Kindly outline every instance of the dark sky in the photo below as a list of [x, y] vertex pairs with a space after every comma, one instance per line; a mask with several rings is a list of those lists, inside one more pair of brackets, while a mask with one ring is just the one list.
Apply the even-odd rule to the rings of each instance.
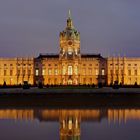
[[140, 0], [0, 0], [0, 57], [28, 56], [36, 56], [40, 53], [58, 53], [59, 49], [59, 32], [65, 28], [66, 24], [66, 19], [68, 15], [68, 11], [70, 8], [72, 15], [73, 21], [76, 28], [81, 34], [81, 48], [82, 52], [87, 53], [87, 52], [94, 53], [100, 53], [104, 56], [116, 56], [120, 55], [133, 56], [140, 56]]

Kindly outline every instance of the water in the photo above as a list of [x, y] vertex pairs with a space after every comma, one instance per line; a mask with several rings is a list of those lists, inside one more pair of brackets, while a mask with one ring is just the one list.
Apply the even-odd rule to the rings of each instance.
[[94, 109], [53, 109], [36, 108], [32, 109], [0, 109], [0, 140], [140, 140], [140, 132], [139, 134], [140, 126], [140, 109], [100, 109], [102, 108]]

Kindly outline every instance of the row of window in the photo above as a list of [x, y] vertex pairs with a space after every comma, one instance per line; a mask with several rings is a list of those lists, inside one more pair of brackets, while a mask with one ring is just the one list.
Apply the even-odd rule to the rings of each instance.
[[[65, 74], [71, 75], [76, 74], [74, 75], [78, 75], [78, 67], [74, 67], [74, 70], [72, 66], [68, 66], [68, 70], [67, 72], [66, 67], [63, 67], [62, 70], [62, 75], [67, 75]], [[88, 75], [86, 74], [91, 75], [93, 74], [93, 69], [89, 68], [91, 69], [88, 69], [88, 72], [85, 68], [82, 70], [82, 74], [84, 75]], [[48, 71], [48, 75], [54, 75], [52, 74], [57, 75], [58, 75], [58, 69], [53, 69], [49, 68]], [[99, 74], [99, 70], [98, 69], [94, 69], [96, 70], [94, 71], [96, 76], [100, 75]], [[35, 74], [37, 76], [39, 76], [39, 69], [36, 69]], [[42, 75], [46, 75], [46, 69], [43, 69], [42, 71]], [[101, 75], [105, 75], [105, 69], [102, 69], [101, 71]]]
[[17, 71], [17, 75], [27, 75], [25, 74], [31, 75], [31, 70], [25, 71], [27, 70], [21, 70], [23, 71], [19, 70]]
[[[137, 64], [131, 65], [133, 64], [128, 64], [128, 66], [137, 66]], [[114, 65], [118, 66], [119, 65], [123, 66], [125, 64], [114, 64]], [[111, 65], [109, 66], [113, 66], [113, 64], [109, 64]]]
[[[32, 66], [32, 64], [17, 64], [17, 66]], [[6, 64], [3, 64], [4, 67], [9, 66], [11, 66], [12, 68], [13, 64], [8, 64], [10, 65]]]
[[[20, 74], [25, 75], [27, 75], [25, 74], [31, 75], [31, 70], [25, 71], [27, 70], [21, 70], [23, 71], [19, 70], [17, 71], [17, 75], [22, 75]], [[7, 75], [13, 76], [14, 75], [13, 70], [8, 71], [10, 70], [4, 70], [3, 73], [4, 76], [9, 76]]]
[[19, 66], [32, 66], [32, 64], [16, 64]]
[[[113, 74], [113, 70], [110, 70], [110, 74], [112, 75], [116, 74], [116, 75], [120, 74], [123, 75], [124, 74], [124, 70], [120, 70], [119, 72], [119, 70], [115, 70]], [[133, 75], [137, 76], [138, 75], [138, 71], [136, 69], [133, 71]], [[131, 76], [132, 74], [132, 70], [128, 70], [128, 75]]]
[[[56, 64], [48, 64], [48, 66], [59, 66]], [[93, 66], [93, 64], [88, 64], [89, 66]], [[83, 66], [87, 66], [87, 64], [83, 64]], [[36, 68], [37, 67], [40, 65], [36, 64]], [[99, 66], [99, 64], [96, 64], [96, 66]], [[45, 66], [45, 64], [41, 65], [44, 66]], [[104, 64], [101, 65], [104, 66]]]

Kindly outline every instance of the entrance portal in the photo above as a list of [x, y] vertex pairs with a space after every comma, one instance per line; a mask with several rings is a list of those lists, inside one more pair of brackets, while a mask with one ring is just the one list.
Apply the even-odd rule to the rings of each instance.
[[68, 85], [72, 85], [73, 83], [71, 79], [68, 80]]

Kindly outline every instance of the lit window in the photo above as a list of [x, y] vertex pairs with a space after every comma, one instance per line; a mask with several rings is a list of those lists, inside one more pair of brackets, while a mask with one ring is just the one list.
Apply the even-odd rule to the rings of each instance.
[[77, 49], [75, 49], [75, 53], [77, 56], [78, 52]]
[[95, 69], [95, 75], [98, 76], [99, 74], [99, 73], [98, 69]]
[[76, 119], [75, 126], [77, 130], [78, 127], [78, 121], [76, 117]]
[[63, 120], [63, 130], [65, 127], [65, 120]]
[[72, 73], [72, 66], [68, 66], [68, 75], [72, 75], [73, 71]]
[[39, 70], [37, 68], [35, 72], [36, 76], [40, 75], [39, 74]]
[[52, 69], [48, 69], [48, 75], [51, 75], [52, 73]]
[[69, 47], [68, 50], [68, 54], [71, 55], [72, 55], [72, 48]]
[[45, 69], [42, 69], [42, 75], [45, 75]]
[[71, 129], [72, 129], [72, 120], [70, 118], [68, 125], [69, 123], [68, 128]]
[[105, 75], [105, 69], [102, 69], [102, 75]]
[[63, 56], [65, 54], [65, 50], [63, 48], [62, 53]]

